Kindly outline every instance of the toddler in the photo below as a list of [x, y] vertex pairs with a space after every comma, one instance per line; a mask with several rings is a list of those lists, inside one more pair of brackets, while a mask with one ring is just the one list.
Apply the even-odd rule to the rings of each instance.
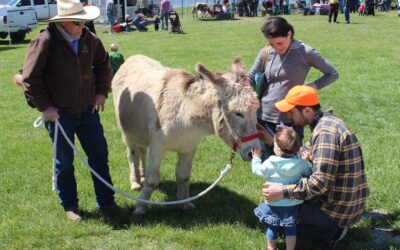
[[[266, 181], [279, 183], [283, 185], [293, 184], [298, 182], [300, 178], [309, 176], [312, 172], [311, 165], [305, 160], [297, 156], [297, 154], [301, 146], [301, 140], [299, 136], [292, 127], [287, 127], [283, 125], [278, 125], [274, 140], [274, 151], [276, 155], [270, 156], [267, 160], [262, 163], [260, 158], [261, 156], [261, 148], [252, 149], [252, 172], [257, 175], [265, 177]], [[296, 241], [296, 223], [300, 206], [303, 201], [294, 199], [282, 199], [274, 202], [270, 202], [266, 201], [255, 209], [254, 212], [261, 222], [267, 225], [267, 230], [266, 234], [268, 243], [268, 250], [276, 249], [276, 241], [278, 237], [277, 231], [279, 227], [283, 227], [285, 234], [286, 249], [295, 249]]]
[[365, 8], [364, 4], [360, 4], [358, 8], [358, 12], [359, 16], [364, 16], [365, 14]]
[[120, 67], [124, 62], [124, 58], [122, 54], [118, 52], [118, 45], [113, 43], [113, 44], [110, 45], [110, 51], [109, 56], [111, 67], [112, 67], [113, 75], [115, 75], [115, 74]]

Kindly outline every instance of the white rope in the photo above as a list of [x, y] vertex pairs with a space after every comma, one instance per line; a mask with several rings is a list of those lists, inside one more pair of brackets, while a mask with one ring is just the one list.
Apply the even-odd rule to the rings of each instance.
[[[198, 195], [181, 200], [173, 201], [157, 201], [145, 200], [131, 195], [115, 187], [102, 178], [95, 170], [93, 170], [81, 154], [80, 152], [69, 139], [57, 118], [55, 124], [55, 132], [53, 146], [53, 189], [55, 189], [56, 185], [54, 176], [55, 172], [56, 157], [57, 155], [56, 148], [58, 137], [58, 128], [66, 140], [71, 147], [78, 156], [84, 166], [90, 170], [102, 183], [111, 189], [115, 192], [127, 198], [138, 202], [150, 204], [161, 205], [170, 205], [186, 203], [194, 200], [199, 198], [203, 196], [216, 186], [227, 174], [232, 168], [230, 164], [227, 164], [224, 170], [222, 170], [219, 177], [206, 189], [200, 193]], [[34, 123], [34, 127], [37, 128], [45, 121], [42, 115]]]

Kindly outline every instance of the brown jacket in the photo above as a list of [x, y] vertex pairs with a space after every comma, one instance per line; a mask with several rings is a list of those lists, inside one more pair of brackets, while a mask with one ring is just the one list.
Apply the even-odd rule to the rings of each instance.
[[101, 94], [107, 97], [110, 88], [112, 77], [112, 72], [107, 52], [99, 39], [85, 28], [83, 29], [79, 44], [79, 50], [78, 55], [75, 55], [70, 44], [67, 42], [54, 24], [49, 24], [50, 33], [45, 31], [40, 33], [36, 38], [31, 41], [26, 54], [23, 72], [23, 82], [27, 87], [26, 94], [39, 111], [43, 111], [51, 105], [61, 110], [72, 113], [79, 113], [85, 110], [95, 102], [96, 94]]

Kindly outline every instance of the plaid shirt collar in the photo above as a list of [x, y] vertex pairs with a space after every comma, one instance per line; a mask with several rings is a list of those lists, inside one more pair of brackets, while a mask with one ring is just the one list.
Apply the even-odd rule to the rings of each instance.
[[330, 109], [329, 110], [322, 112], [319, 113], [309, 125], [312, 133], [312, 131], [313, 131], [319, 122], [322, 117], [329, 115], [333, 115], [333, 111], [334, 110]]
[[313, 121], [311, 122], [309, 126], [310, 126], [311, 132], [314, 130], [317, 125], [319, 121], [325, 114], [325, 112], [321, 112], [316, 116], [315, 116]]

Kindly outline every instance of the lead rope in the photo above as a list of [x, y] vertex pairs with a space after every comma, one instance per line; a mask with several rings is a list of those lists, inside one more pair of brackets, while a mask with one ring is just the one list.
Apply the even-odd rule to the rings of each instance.
[[[230, 159], [230, 164], [227, 164], [224, 170], [222, 170], [219, 177], [206, 189], [195, 196], [187, 198], [183, 200], [171, 201], [157, 201], [145, 200], [131, 195], [115, 187], [106, 181], [94, 170], [90, 166], [81, 154], [80, 152], [74, 145], [67, 136], [63, 128], [56, 118], [55, 125], [55, 130], [53, 146], [53, 176], [52, 180], [53, 184], [53, 190], [56, 190], [55, 166], [57, 159], [57, 152], [56, 148], [58, 137], [58, 130], [60, 130], [62, 134], [70, 146], [78, 156], [84, 166], [90, 170], [92, 174], [96, 176], [102, 183], [115, 192], [127, 198], [138, 202], [150, 204], [161, 205], [170, 205], [186, 203], [194, 200], [199, 198], [203, 196], [216, 186], [228, 173], [232, 169], [233, 161], [234, 156], [235, 152], [232, 152]], [[45, 121], [42, 115], [34, 123], [34, 127], [37, 128]]]

